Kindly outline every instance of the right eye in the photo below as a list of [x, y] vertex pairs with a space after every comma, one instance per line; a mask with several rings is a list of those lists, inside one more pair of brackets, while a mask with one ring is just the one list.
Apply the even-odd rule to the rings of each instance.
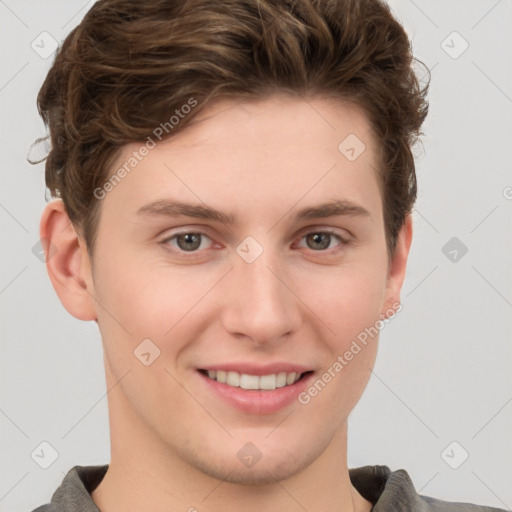
[[207, 249], [212, 244], [212, 240], [206, 235], [200, 232], [182, 232], [173, 235], [163, 240], [161, 243], [172, 246], [175, 249], [185, 252], [196, 252], [201, 249]]

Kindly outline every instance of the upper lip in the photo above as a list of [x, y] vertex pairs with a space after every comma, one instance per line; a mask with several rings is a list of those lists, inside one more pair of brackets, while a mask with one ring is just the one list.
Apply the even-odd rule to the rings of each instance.
[[231, 363], [223, 363], [201, 367], [198, 369], [209, 371], [209, 370], [224, 371], [233, 371], [241, 374], [256, 375], [262, 375], [277, 374], [282, 372], [291, 373], [293, 372], [301, 374], [312, 370], [311, 368], [302, 365], [285, 362], [276, 362], [263, 365], [259, 365], [247, 362]]

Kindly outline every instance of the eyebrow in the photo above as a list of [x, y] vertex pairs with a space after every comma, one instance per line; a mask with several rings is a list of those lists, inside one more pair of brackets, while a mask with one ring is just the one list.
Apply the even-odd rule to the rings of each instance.
[[[174, 217], [180, 215], [202, 219], [218, 221], [222, 223], [230, 225], [235, 224], [236, 218], [235, 214], [222, 212], [213, 208], [203, 205], [187, 203], [175, 200], [163, 199], [142, 205], [137, 211], [137, 215], [163, 216]], [[371, 215], [369, 211], [360, 205], [347, 200], [337, 200], [310, 207], [298, 211], [295, 215], [295, 220], [301, 220], [323, 218], [334, 216], [367, 217], [371, 219]]]

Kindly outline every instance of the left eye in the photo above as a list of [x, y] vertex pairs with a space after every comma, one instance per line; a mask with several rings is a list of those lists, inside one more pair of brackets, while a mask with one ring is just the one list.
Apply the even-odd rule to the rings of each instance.
[[199, 232], [187, 232], [177, 234], [163, 241], [167, 243], [183, 251], [190, 252], [195, 251], [199, 249], [206, 249], [205, 245], [209, 245], [206, 241], [212, 242], [211, 239], [204, 234]]
[[343, 245], [344, 241], [339, 235], [329, 232], [312, 232], [303, 236], [301, 240], [305, 240], [306, 246], [310, 249], [317, 251], [321, 251], [327, 249], [333, 248], [333, 242], [338, 242], [337, 246], [338, 245]]

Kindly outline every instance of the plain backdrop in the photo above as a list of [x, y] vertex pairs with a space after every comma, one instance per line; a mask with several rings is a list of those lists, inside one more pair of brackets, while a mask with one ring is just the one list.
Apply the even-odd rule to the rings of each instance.
[[[407, 469], [419, 493], [447, 500], [472, 502], [510, 509], [512, 505], [512, 347], [512, 248], [512, 2], [508, 0], [395, 0], [391, 5], [409, 32], [416, 56], [431, 69], [430, 113], [424, 129], [423, 145], [416, 148], [419, 197], [414, 213], [414, 239], [402, 296], [403, 310], [382, 330], [377, 361], [370, 383], [349, 420], [349, 467], [371, 464], [387, 464], [392, 470]], [[2, 321], [1, 370], [1, 442], [0, 511], [27, 512], [48, 501], [71, 466], [109, 463], [110, 452], [106, 392], [100, 336], [95, 324], [75, 320], [61, 306], [38, 255], [39, 217], [45, 203], [44, 164], [33, 166], [25, 161], [32, 141], [46, 133], [36, 110], [36, 94], [51, 63], [53, 39], [59, 43], [82, 18], [91, 3], [75, 0], [1, 0], [0, 5], [0, 45], [1, 157], [0, 220], [2, 229], [0, 291]], [[33, 454], [47, 446], [48, 442], [59, 455], [47, 469], [42, 468]]]

